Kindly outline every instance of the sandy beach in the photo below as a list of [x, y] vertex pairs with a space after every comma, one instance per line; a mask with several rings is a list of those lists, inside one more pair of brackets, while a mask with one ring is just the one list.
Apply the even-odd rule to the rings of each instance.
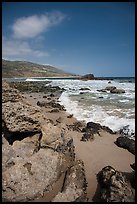
[[[82, 141], [81, 142], [82, 133], [68, 128], [69, 125], [73, 125], [75, 122], [79, 122], [75, 118], [65, 111], [53, 112], [50, 111], [54, 108], [39, 107], [46, 117], [47, 118], [51, 120], [53, 124], [61, 129], [62, 128], [67, 128], [66, 135], [72, 137], [74, 141], [76, 156], [76, 158], [81, 159], [84, 163], [85, 170], [87, 182], [88, 183], [87, 192], [87, 197], [89, 198], [89, 202], [94, 202], [97, 200], [98, 192], [98, 185], [96, 176], [99, 171], [104, 167], [109, 165], [116, 169], [117, 171], [121, 171], [122, 172], [128, 177], [131, 172], [133, 171], [129, 164], [131, 164], [135, 162], [135, 156], [129, 152], [129, 151], [119, 147], [114, 143], [116, 140], [120, 135], [116, 134], [111, 134], [107, 132], [104, 130], [100, 131], [100, 137], [97, 133], [93, 140], [87, 141], [86, 142]], [[37, 102], [40, 101], [45, 101], [49, 102], [50, 100], [54, 100], [58, 103], [58, 97], [43, 98], [44, 94], [45, 93], [25, 93], [24, 96], [33, 106], [37, 106]], [[45, 202], [44, 198], [39, 202]], [[82, 122], [84, 127], [85, 123], [83, 122]], [[59, 185], [57, 188], [59, 189]], [[55, 191], [57, 190], [56, 188]]]

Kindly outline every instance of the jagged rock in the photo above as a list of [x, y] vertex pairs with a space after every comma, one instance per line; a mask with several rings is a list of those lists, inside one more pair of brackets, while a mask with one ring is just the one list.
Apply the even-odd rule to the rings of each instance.
[[81, 132], [83, 125], [83, 123], [79, 122], [75, 122], [71, 125], [68, 125], [68, 128], [74, 130], [72, 131], [76, 131]]
[[41, 107], [45, 107], [52, 108], [50, 107], [54, 108], [58, 108], [60, 110], [65, 110], [64, 106], [57, 103], [53, 101], [48, 102], [42, 101], [41, 102], [39, 101], [38, 100], [37, 105]]
[[120, 172], [116, 171], [115, 169], [110, 166], [105, 166], [97, 175], [97, 179], [99, 183], [100, 187], [100, 201], [103, 202], [135, 202], [135, 192], [131, 185], [130, 181]]
[[[81, 165], [77, 165], [77, 168], [73, 167], [76, 163], [74, 148], [73, 139], [65, 135], [68, 128], [61, 129], [57, 127], [47, 119], [45, 117], [40, 110], [40, 108], [33, 107], [24, 99], [17, 92], [18, 97], [13, 97], [18, 100], [12, 100], [10, 93], [14, 94], [16, 91], [12, 89], [6, 84], [4, 89], [6, 94], [3, 94], [2, 123], [2, 193], [2, 202], [27, 202], [32, 201], [43, 196], [44, 192], [49, 192], [53, 184], [59, 179], [61, 175], [68, 171], [69, 168], [71, 168], [69, 175], [65, 177], [64, 181], [65, 185], [63, 185], [63, 193], [66, 185], [71, 190], [66, 190], [70, 193], [73, 192], [71, 199], [80, 200], [85, 199], [84, 181], [83, 183], [85, 177], [81, 174], [76, 172], [84, 172], [84, 169], [81, 170]], [[51, 102], [58, 108], [64, 108], [53, 102]], [[78, 178], [74, 178], [73, 175], [78, 175]], [[72, 176], [72, 181], [69, 177], [70, 173]], [[75, 181], [76, 185], [73, 185], [73, 181]], [[72, 183], [68, 186], [67, 185], [68, 183]], [[10, 142], [8, 141], [13, 140]]]
[[123, 89], [116, 89], [118, 88], [110, 90], [110, 93], [117, 93], [115, 94], [125, 93], [125, 90]]
[[3, 187], [3, 200], [5, 200], [9, 202], [26, 202], [33, 199], [43, 195], [44, 191], [48, 189], [60, 176], [62, 172], [66, 171], [66, 170], [70, 164], [65, 160], [65, 156], [54, 151], [50, 149], [41, 149], [30, 157], [29, 157], [22, 161], [18, 162], [17, 162], [9, 168], [8, 168], [3, 172], [2, 176], [3, 182], [2, 181]]
[[116, 142], [115, 142], [117, 146], [121, 147], [128, 150], [130, 152], [135, 155], [135, 141], [133, 139], [129, 139], [129, 138], [125, 136], [121, 136], [117, 138]]
[[76, 163], [73, 167], [69, 168], [67, 172], [66, 173], [63, 187], [62, 188], [61, 192], [58, 193], [52, 201], [53, 202], [82, 202], [87, 201], [87, 193], [86, 195], [87, 184], [84, 170], [84, 166], [83, 162], [79, 160]]
[[89, 122], [88, 122], [86, 126], [86, 127], [83, 128], [81, 132], [84, 132], [83, 137], [82, 135], [81, 141], [91, 140], [89, 139], [93, 140], [94, 138], [94, 134], [98, 134], [100, 137], [100, 130], [104, 130], [110, 133], [110, 134], [114, 134], [114, 132], [112, 130], [105, 126], [101, 126], [99, 123]]
[[12, 103], [10, 102], [6, 102], [8, 103], [4, 103], [2, 107], [3, 116], [4, 126], [4, 134], [7, 139], [11, 144], [15, 141], [13, 140], [20, 140], [25, 137], [34, 135], [36, 133], [41, 133], [41, 129], [39, 121], [40, 114], [37, 109], [34, 108], [29, 105], [25, 104], [21, 102]]
[[20, 100], [21, 98], [22, 100], [22, 96], [20, 95], [18, 90], [16, 89], [11, 88], [6, 82], [3, 82], [2, 85], [2, 103], [5, 103], [9, 101], [14, 102], [16, 102]]

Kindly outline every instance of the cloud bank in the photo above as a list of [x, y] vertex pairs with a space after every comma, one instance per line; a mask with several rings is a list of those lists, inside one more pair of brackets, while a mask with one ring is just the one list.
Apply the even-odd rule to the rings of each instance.
[[13, 28], [13, 34], [15, 38], [31, 38], [35, 37], [40, 34], [47, 31], [50, 28], [61, 23], [66, 16], [60, 12], [59, 11], [55, 11], [57, 12], [48, 13], [44, 15], [35, 15], [27, 17], [24, 17], [17, 19], [13, 25], [12, 30]]
[[50, 29], [55, 26], [59, 25], [66, 17], [66, 15], [58, 11], [53, 11], [55, 12], [52, 12], [40, 15], [34, 15], [26, 17], [22, 17], [17, 19], [16, 20], [11, 27], [12, 29], [11, 37], [10, 39], [4, 36], [3, 35], [2, 42], [2, 57], [5, 58], [15, 58], [15, 59], [19, 57], [21, 58], [28, 57], [47, 57], [51, 54], [47, 51], [45, 51], [37, 49], [37, 44], [31, 44], [31, 40], [33, 40], [37, 37], [43, 41], [43, 39], [42, 35]]

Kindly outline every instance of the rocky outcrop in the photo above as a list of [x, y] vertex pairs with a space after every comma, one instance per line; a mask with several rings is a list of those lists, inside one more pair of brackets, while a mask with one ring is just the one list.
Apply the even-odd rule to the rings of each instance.
[[109, 166], [105, 166], [97, 175], [97, 179], [99, 183], [100, 187], [100, 201], [103, 202], [135, 202], [135, 191], [130, 182], [121, 172], [116, 171], [113, 167]]
[[117, 89], [110, 90], [110, 93], [121, 94], [121, 93], [125, 93], [125, 90], [123, 89], [119, 89], [115, 88]]
[[60, 110], [65, 110], [64, 106], [59, 104], [60, 103], [57, 103], [53, 100], [49, 102], [41, 101], [42, 102], [38, 101], [37, 104], [38, 106], [43, 107], [47, 107], [58, 108]]
[[94, 75], [92, 74], [85, 74], [87, 75], [83, 75], [83, 76], [79, 78], [82, 80], [93, 80], [94, 79]]
[[20, 100], [21, 98], [22, 100], [22, 96], [20, 95], [18, 90], [16, 89], [11, 88], [9, 85], [10, 84], [8, 84], [4, 81], [2, 84], [2, 103], [5, 103], [9, 101], [14, 102], [16, 102]]
[[125, 136], [121, 136], [117, 138], [116, 142], [115, 142], [118, 147], [121, 147], [128, 150], [130, 152], [135, 155], [135, 141], [133, 139], [129, 139], [129, 138]]
[[53, 202], [83, 202], [87, 201], [86, 192], [87, 183], [86, 180], [85, 175], [83, 162], [82, 162], [79, 160], [73, 167], [69, 168], [65, 175], [66, 179], [63, 185], [61, 192], [58, 193], [52, 201]]
[[81, 141], [93, 140], [94, 139], [94, 135], [97, 134], [100, 136], [100, 131], [103, 130], [104, 130], [110, 133], [110, 134], [114, 134], [116, 133], [112, 131], [112, 130], [105, 126], [101, 126], [99, 123], [89, 122], [88, 122], [85, 128], [82, 129], [82, 132], [84, 132], [83, 137], [82, 135]]
[[119, 89], [114, 86], [108, 86], [104, 89], [96, 90], [100, 92], [105, 92], [110, 91], [108, 92], [118, 94], [125, 93], [125, 90], [123, 89]]
[[[2, 115], [3, 119], [2, 128], [2, 202], [25, 202], [32, 201], [43, 196], [45, 192], [50, 192], [51, 186], [56, 182], [57, 182], [61, 175], [64, 174], [71, 168], [71, 174], [74, 170], [75, 175], [75, 167], [73, 168], [77, 163], [75, 156], [74, 146], [72, 138], [66, 136], [66, 130], [58, 128], [45, 117], [42, 113], [40, 107], [34, 107], [29, 104], [21, 95], [17, 90], [12, 88], [5, 83], [2, 88], [3, 88], [3, 94]], [[79, 195], [77, 195], [77, 199], [81, 199], [82, 195], [86, 193], [85, 192], [82, 187], [83, 178], [82, 176], [81, 186], [79, 185], [78, 191], [75, 187], [73, 190], [74, 196], [80, 191]], [[64, 183], [68, 182], [69, 177], [64, 177]], [[81, 171], [81, 167], [77, 165], [77, 170]], [[80, 180], [79, 176], [77, 179]]]
[[68, 125], [68, 129], [73, 129], [71, 130], [76, 131], [81, 132], [84, 126], [85, 125], [81, 122], [75, 122], [71, 125]]

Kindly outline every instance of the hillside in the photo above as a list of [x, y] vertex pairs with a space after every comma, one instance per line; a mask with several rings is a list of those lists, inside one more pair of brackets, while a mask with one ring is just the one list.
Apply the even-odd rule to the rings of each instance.
[[2, 58], [2, 77], [5, 78], [22, 77], [60, 77], [67, 76], [71, 76], [74, 74], [67, 73], [62, 70], [61, 70], [50, 65], [42, 65], [30, 62], [24, 61], [13, 61], [3, 60]]

